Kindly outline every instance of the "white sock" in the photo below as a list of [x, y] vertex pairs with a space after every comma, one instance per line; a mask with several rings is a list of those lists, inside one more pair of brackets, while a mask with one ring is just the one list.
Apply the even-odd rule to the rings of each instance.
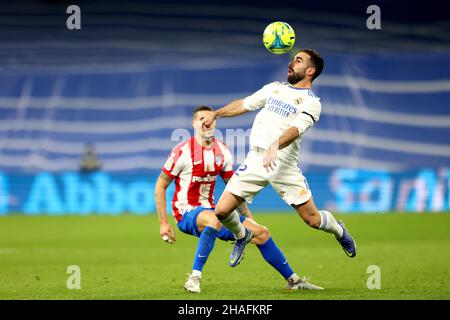
[[343, 229], [337, 222], [333, 215], [329, 212], [325, 210], [321, 210], [319, 211], [321, 218], [321, 223], [319, 227], [319, 229], [320, 229], [326, 232], [334, 234], [337, 239], [341, 239], [343, 235]]
[[294, 273], [286, 280], [289, 282], [296, 282], [300, 279], [296, 273]]
[[192, 270], [192, 276], [199, 277], [201, 278], [202, 272], [198, 270]]
[[241, 239], [245, 237], [245, 228], [240, 221], [238, 212], [237, 211], [233, 211], [230, 215], [230, 216], [225, 219], [220, 221], [229, 231], [233, 233], [236, 239]]

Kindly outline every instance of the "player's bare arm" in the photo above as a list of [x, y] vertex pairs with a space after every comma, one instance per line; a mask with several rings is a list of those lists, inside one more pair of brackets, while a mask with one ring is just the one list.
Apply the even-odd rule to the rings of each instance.
[[286, 130], [274, 144], [276, 146], [281, 150], [289, 145], [299, 137], [300, 135], [299, 131], [297, 127], [291, 127]]
[[158, 218], [160, 225], [160, 235], [165, 242], [172, 243], [176, 241], [175, 237], [175, 233], [173, 228], [168, 222], [166, 208], [166, 191], [173, 179], [162, 171], [156, 183], [155, 190], [155, 199], [156, 207]]
[[263, 161], [263, 165], [266, 170], [269, 171], [269, 168], [273, 170], [276, 165], [275, 161], [277, 155], [277, 151], [286, 147], [289, 145], [299, 137], [299, 131], [297, 127], [290, 127], [281, 135], [279, 139], [274, 142], [268, 149], [265, 154]]
[[213, 112], [212, 112], [206, 117], [202, 121], [202, 126], [206, 127], [207, 129], [217, 118], [226, 117], [231, 117], [235, 116], [240, 115], [249, 111], [243, 107], [243, 99], [239, 99], [233, 101], [225, 106]]

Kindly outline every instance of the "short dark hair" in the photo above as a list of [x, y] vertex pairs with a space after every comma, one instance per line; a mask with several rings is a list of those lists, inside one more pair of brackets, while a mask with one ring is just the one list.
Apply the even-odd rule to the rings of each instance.
[[197, 113], [201, 111], [214, 111], [214, 109], [212, 107], [204, 105], [200, 106], [199, 106], [193, 110], [192, 117], [194, 119]]
[[302, 49], [298, 52], [304, 52], [309, 55], [313, 67], [315, 67], [315, 72], [313, 76], [312, 80], [314, 80], [318, 77], [319, 77], [322, 72], [324, 65], [324, 61], [319, 52], [316, 51], [312, 49]]

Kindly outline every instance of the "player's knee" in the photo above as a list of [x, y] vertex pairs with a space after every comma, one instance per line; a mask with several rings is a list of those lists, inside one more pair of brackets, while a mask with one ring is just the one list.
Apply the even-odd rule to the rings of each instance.
[[221, 229], [222, 225], [218, 219], [216, 219], [218, 218], [214, 219], [214, 221], [211, 221], [211, 227], [214, 228], [214, 229], [219, 231]]
[[219, 220], [214, 216], [207, 220], [206, 225], [207, 226], [214, 228], [216, 230], [220, 230], [222, 225], [221, 224]]
[[259, 228], [255, 230], [254, 235], [258, 242], [259, 243], [265, 243], [270, 237], [270, 233], [268, 228], [264, 226], [260, 226]]
[[270, 232], [268, 228], [264, 226], [262, 226], [261, 235], [261, 241], [266, 242], [270, 237]]

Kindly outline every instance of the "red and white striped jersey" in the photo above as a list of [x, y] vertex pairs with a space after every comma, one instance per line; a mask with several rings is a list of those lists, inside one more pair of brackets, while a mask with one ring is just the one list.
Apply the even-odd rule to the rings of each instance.
[[211, 147], [204, 147], [198, 143], [194, 137], [182, 142], [174, 147], [162, 169], [164, 173], [175, 179], [175, 192], [172, 202], [173, 214], [177, 222], [180, 221], [184, 212], [198, 206], [209, 208], [215, 208], [213, 193], [216, 181], [218, 175], [225, 179], [229, 179], [233, 174], [233, 161], [231, 152], [223, 142], [215, 140]]

